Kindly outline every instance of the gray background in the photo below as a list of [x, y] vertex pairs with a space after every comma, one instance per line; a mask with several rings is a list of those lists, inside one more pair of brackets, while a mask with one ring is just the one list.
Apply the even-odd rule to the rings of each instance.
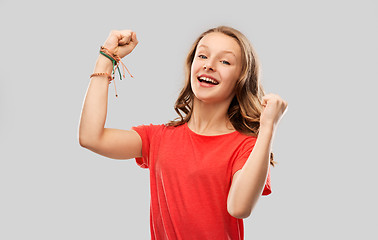
[[279, 93], [289, 104], [289, 109], [279, 125], [273, 147], [278, 166], [272, 169], [272, 195], [261, 198], [251, 217], [245, 219], [245, 239], [376, 239], [377, 194], [376, 187], [377, 105], [378, 5], [376, 1], [170, 1], [58, 1], [21, 1], [1, 0], [0, 5], [1, 42], [0, 103], [0, 192], [0, 239], [149, 239], [149, 170], [138, 168], [134, 159], [121, 161], [108, 159], [81, 147], [78, 142], [78, 126], [83, 102], [99, 49], [112, 29], [131, 29], [137, 32], [139, 46], [123, 60], [136, 79], [115, 80], [119, 97], [115, 99], [113, 82], [109, 87], [108, 115], [105, 127], [124, 129], [143, 124], [161, 124], [176, 117], [173, 106], [183, 82], [184, 59], [194, 39], [204, 30], [222, 24], [232, 26], [242, 31], [253, 43], [262, 62], [263, 82], [266, 92]]

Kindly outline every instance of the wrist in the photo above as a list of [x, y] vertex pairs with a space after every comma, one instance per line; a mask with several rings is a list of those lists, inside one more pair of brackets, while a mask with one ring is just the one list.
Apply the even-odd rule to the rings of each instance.
[[111, 60], [104, 56], [100, 54], [99, 54], [94, 71], [95, 72], [105, 72], [111, 74], [112, 74], [113, 68], [113, 64]]
[[273, 124], [260, 124], [259, 132], [259, 136], [261, 134], [273, 136], [275, 129]]

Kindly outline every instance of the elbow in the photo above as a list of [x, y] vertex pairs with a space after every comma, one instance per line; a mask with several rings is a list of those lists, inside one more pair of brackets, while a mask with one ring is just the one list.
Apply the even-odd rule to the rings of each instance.
[[86, 145], [84, 143], [84, 141], [83, 143], [80, 139], [79, 141], [79, 145], [84, 148], [86, 148]]
[[79, 139], [79, 145], [84, 148], [87, 148], [87, 141], [81, 137], [79, 135], [78, 141]]
[[251, 213], [251, 211], [243, 210], [239, 209], [241, 210], [234, 210], [228, 209], [228, 213], [232, 216], [239, 219], [244, 219], [249, 217]]
[[86, 139], [83, 134], [81, 130], [80, 131], [80, 127], [77, 133], [77, 138], [79, 142], [79, 144], [80, 146], [85, 148], [86, 143]]

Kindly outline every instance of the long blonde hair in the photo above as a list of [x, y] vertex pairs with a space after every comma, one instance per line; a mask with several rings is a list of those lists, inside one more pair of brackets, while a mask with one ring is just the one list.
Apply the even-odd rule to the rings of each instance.
[[[258, 136], [260, 124], [260, 118], [263, 108], [261, 104], [262, 98], [265, 94], [260, 81], [260, 65], [256, 53], [249, 40], [239, 31], [233, 28], [225, 26], [221, 26], [207, 30], [196, 39], [189, 52], [186, 59], [185, 70], [185, 84], [179, 95], [174, 107], [175, 110], [179, 116], [165, 125], [176, 127], [188, 122], [191, 117], [193, 106], [194, 94], [191, 87], [191, 67], [198, 43], [204, 36], [210, 33], [217, 32], [222, 33], [235, 39], [241, 48], [242, 56], [242, 68], [240, 78], [237, 80], [235, 90], [235, 95], [231, 102], [227, 112], [228, 117], [233, 126], [237, 131], [250, 136]], [[271, 151], [270, 156], [270, 163], [274, 167], [273, 154]], [[180, 111], [182, 111], [185, 115], [183, 116]]]

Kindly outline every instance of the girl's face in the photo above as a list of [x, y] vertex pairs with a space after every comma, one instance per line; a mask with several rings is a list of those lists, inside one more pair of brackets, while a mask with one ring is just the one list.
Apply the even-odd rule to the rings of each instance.
[[[222, 33], [214, 32], [206, 35], [199, 41], [191, 67], [191, 85], [194, 95], [201, 101], [211, 103], [218, 103], [227, 100], [231, 101], [235, 94], [234, 89], [241, 72], [241, 50], [239, 45], [235, 39]], [[205, 81], [215, 81], [215, 84], [207, 83]]]

